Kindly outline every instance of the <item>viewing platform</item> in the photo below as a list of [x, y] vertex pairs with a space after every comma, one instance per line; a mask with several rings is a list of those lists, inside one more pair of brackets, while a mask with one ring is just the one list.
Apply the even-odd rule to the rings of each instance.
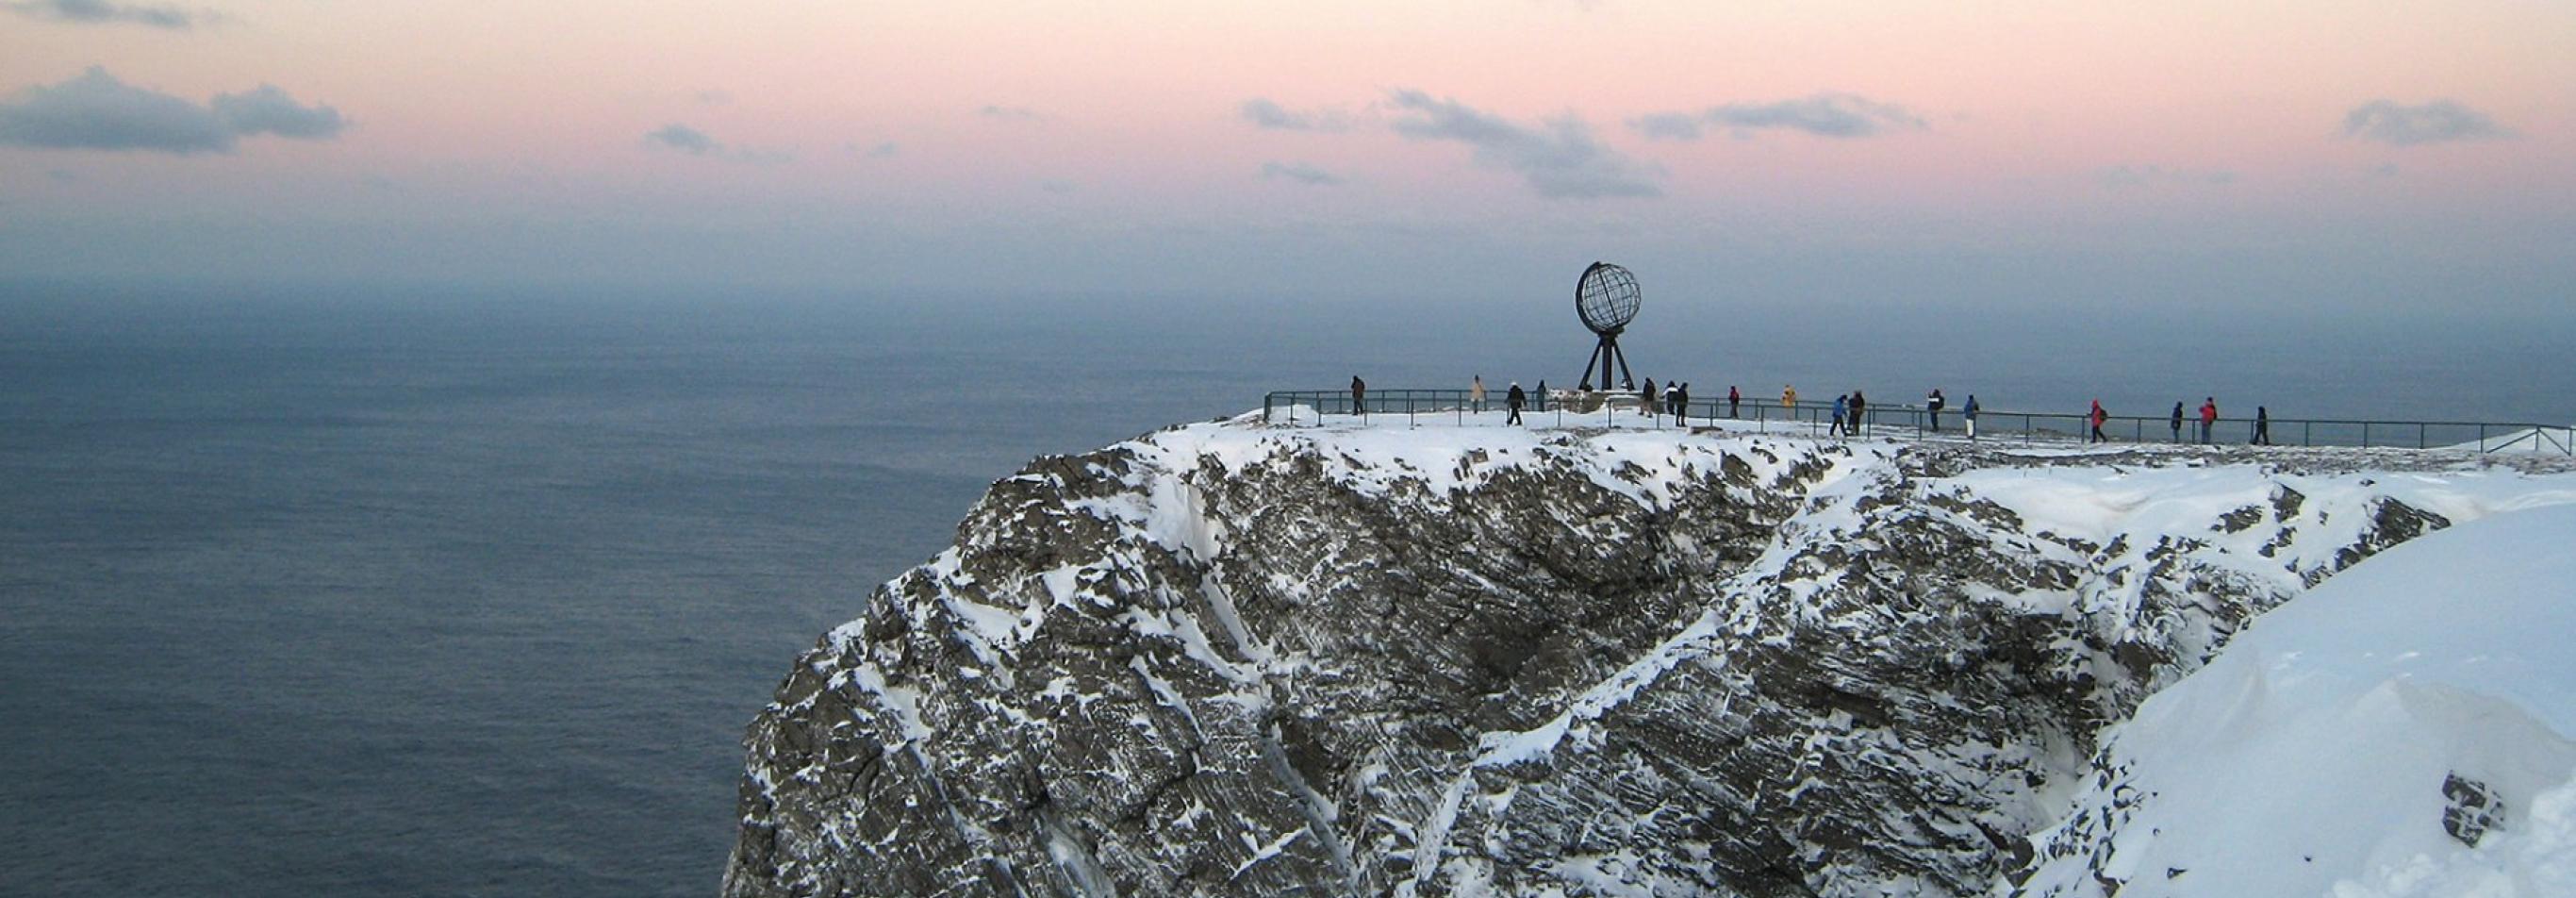
[[[2177, 435], [2170, 416], [2110, 415], [2101, 426], [2106, 442], [2144, 445], [2283, 446], [2449, 450], [2478, 453], [2520, 453], [2576, 457], [2576, 438], [2568, 424], [2268, 417], [2268, 443], [2255, 444], [2257, 420], [2241, 416], [2220, 416], [2202, 440], [2198, 418], [2186, 414]], [[1523, 427], [1550, 428], [1663, 429], [1711, 427], [1829, 437], [1834, 414], [1832, 396], [1786, 405], [1775, 399], [1690, 398], [1679, 421], [1669, 412], [1647, 416], [1642, 397], [1633, 392], [1551, 390], [1547, 397], [1532, 396], [1522, 412]], [[1364, 392], [1365, 407], [1358, 407], [1350, 390], [1274, 390], [1263, 397], [1263, 422], [1291, 426], [1355, 423], [1373, 426], [1402, 425], [1509, 426], [1504, 391], [1489, 389], [1480, 406], [1466, 389], [1373, 388]], [[2087, 414], [1980, 409], [1976, 419], [1976, 439], [2013, 444], [2088, 442]], [[1935, 414], [1920, 404], [1869, 403], [1857, 423], [1858, 437], [1887, 439], [1968, 438], [1964, 413], [1954, 404]]]

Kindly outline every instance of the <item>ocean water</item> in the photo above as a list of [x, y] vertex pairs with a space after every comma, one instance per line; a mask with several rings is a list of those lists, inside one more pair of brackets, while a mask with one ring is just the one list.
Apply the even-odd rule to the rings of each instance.
[[[1379, 388], [1572, 381], [1591, 344], [1554, 299], [1485, 309], [1405, 302], [962, 298], [174, 288], [109, 290], [0, 284], [0, 895], [709, 895], [732, 844], [741, 732], [801, 649], [858, 612], [870, 588], [938, 550], [981, 489], [1041, 453], [1083, 451], [1159, 427], [1254, 409], [1267, 389], [1338, 387], [1359, 372]], [[2348, 326], [2287, 340], [2268, 327], [2223, 332], [2143, 315], [1999, 326], [1938, 314], [1862, 320], [1681, 310], [1626, 340], [1643, 376], [1688, 372], [1697, 395], [1774, 395], [1785, 381], [1812, 397], [1863, 386], [1887, 403], [1937, 385], [2000, 409], [2072, 410], [2093, 396], [2142, 408], [2212, 392], [2312, 414], [2576, 421], [2564, 326]]]

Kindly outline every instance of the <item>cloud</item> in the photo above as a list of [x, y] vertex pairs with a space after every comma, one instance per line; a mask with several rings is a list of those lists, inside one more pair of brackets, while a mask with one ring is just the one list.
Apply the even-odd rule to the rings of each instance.
[[996, 105], [986, 105], [977, 110], [977, 114], [983, 117], [1001, 121], [1024, 122], [1032, 122], [1044, 120], [1046, 116], [1033, 110], [1021, 107], [1008, 107]]
[[1246, 120], [1263, 129], [1326, 132], [1338, 132], [1349, 130], [1349, 116], [1336, 111], [1293, 112], [1266, 98], [1254, 98], [1241, 104], [1238, 111]]
[[644, 135], [644, 139], [648, 144], [700, 156], [721, 154], [725, 146], [703, 132], [679, 123], [671, 123]]
[[139, 150], [182, 154], [230, 152], [239, 138], [264, 134], [293, 139], [324, 140], [338, 136], [347, 123], [331, 106], [303, 106], [282, 90], [267, 84], [246, 93], [216, 95], [209, 105], [126, 84], [95, 65], [79, 75], [55, 85], [29, 87], [0, 102], [0, 145], [53, 149]]
[[2238, 177], [2234, 172], [2222, 170], [2169, 169], [2154, 165], [2137, 166], [2121, 165], [2095, 171], [2095, 181], [2102, 186], [2115, 189], [2164, 185], [2189, 185], [2222, 186], [2234, 183]]
[[0, 2], [0, 9], [31, 17], [85, 24], [135, 24], [171, 30], [189, 30], [200, 24], [218, 20], [218, 16], [205, 13], [192, 13], [175, 7], [112, 3], [104, 0], [24, 0], [24, 2]]
[[730, 146], [695, 128], [675, 122], [646, 133], [642, 139], [648, 147], [679, 152], [690, 155], [763, 166], [784, 164], [793, 161], [793, 155], [782, 151]]
[[1261, 167], [1261, 176], [1268, 180], [1288, 180], [1303, 184], [1319, 186], [1329, 186], [1343, 183], [1343, 179], [1308, 164], [1268, 162]]
[[899, 154], [900, 149], [897, 143], [890, 141], [875, 144], [871, 146], [863, 147], [855, 143], [850, 144], [850, 150], [866, 158], [876, 159], [891, 158]]
[[1804, 98], [1757, 104], [1738, 103], [1713, 107], [1697, 113], [1680, 112], [1651, 114], [1628, 121], [1630, 127], [1649, 139], [1698, 140], [1710, 129], [1728, 131], [1739, 139], [1747, 139], [1764, 130], [1785, 130], [1838, 139], [1864, 138], [1904, 130], [1922, 130], [1929, 126], [1923, 119], [1903, 106], [1876, 101], [1848, 93], [1822, 93]]
[[297, 103], [283, 90], [272, 85], [264, 84], [247, 93], [218, 95], [211, 100], [211, 110], [239, 135], [269, 134], [294, 139], [316, 140], [334, 138], [346, 127], [346, 121], [333, 107], [319, 105], [307, 107]]
[[1400, 135], [1415, 140], [1460, 142], [1474, 147], [1477, 163], [1518, 172], [1542, 197], [1565, 199], [1661, 196], [1662, 190], [1652, 181], [1661, 171], [1636, 162], [1596, 142], [1588, 125], [1571, 115], [1549, 120], [1535, 130], [1448, 99], [1435, 99], [1419, 90], [1395, 90], [1390, 102], [1407, 117], [1396, 119], [1391, 126]]
[[2484, 114], [2452, 100], [2438, 100], [2415, 106], [2406, 106], [2381, 98], [2353, 109], [2345, 116], [2342, 130], [2346, 137], [2374, 141], [2400, 147], [2453, 142], [2507, 138], [2515, 136]]

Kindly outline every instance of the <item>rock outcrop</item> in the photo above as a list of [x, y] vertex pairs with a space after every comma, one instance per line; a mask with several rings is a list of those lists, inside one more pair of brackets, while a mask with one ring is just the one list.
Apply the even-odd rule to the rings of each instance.
[[2444, 478], [2394, 477], [2326, 453], [2266, 452], [2259, 462], [2193, 451], [2037, 456], [1961, 444], [1907, 445], [1727, 433], [1276, 429], [1242, 421], [1177, 428], [1084, 456], [1047, 458], [996, 484], [959, 527], [956, 546], [877, 590], [863, 618], [830, 632], [794, 669], [753, 725], [726, 895], [1980, 895], [2030, 860], [2030, 836], [2064, 813], [2102, 726], [2212, 656], [2245, 622], [2381, 549], [2480, 510], [2458, 481], [2529, 477], [2443, 455]]

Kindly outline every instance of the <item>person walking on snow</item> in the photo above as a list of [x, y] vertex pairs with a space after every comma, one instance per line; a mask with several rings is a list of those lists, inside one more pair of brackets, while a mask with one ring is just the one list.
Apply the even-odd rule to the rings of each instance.
[[2107, 420], [2107, 413], [2097, 398], [2093, 400], [2091, 410], [2088, 416], [2091, 427], [2088, 442], [2106, 442], [2107, 438], [2103, 435], [2102, 427]]
[[1481, 380], [1481, 374], [1476, 374], [1471, 381], [1470, 398], [1471, 411], [1478, 413], [1485, 411], [1487, 392]]
[[2218, 409], [2214, 401], [2214, 397], [2207, 397], [2199, 411], [2200, 429], [2200, 442], [2204, 445], [2211, 444], [2213, 426], [2219, 415]]
[[1970, 394], [1963, 408], [1963, 416], [1965, 420], [1966, 435], [1973, 442], [1976, 438], [1976, 423], [1980, 406], [1974, 394]]
[[1831, 425], [1828, 433], [1837, 437], [1845, 435], [1846, 427], [1846, 415], [1848, 404], [1848, 397], [1841, 395], [1836, 396], [1833, 408]]
[[1357, 374], [1351, 380], [1350, 389], [1354, 416], [1362, 416], [1366, 413], [1364, 399], [1366, 386], [1364, 382]]
[[2258, 405], [2258, 412], [2254, 422], [2254, 433], [2251, 443], [2255, 445], [2273, 445], [2268, 433], [2268, 407]]
[[2169, 426], [2172, 436], [2172, 443], [2180, 444], [2180, 430], [2183, 424], [2185, 412], [2183, 401], [2177, 401], [2172, 410], [2169, 422]]
[[1927, 418], [1929, 425], [1929, 430], [1936, 433], [1940, 431], [1938, 416], [1945, 404], [1945, 399], [1940, 389], [1935, 387], [1926, 398]]
[[1517, 425], [1522, 423], [1521, 411], [1526, 401], [1527, 397], [1523, 389], [1514, 380], [1507, 391], [1506, 402], [1509, 413], [1507, 424]]
[[1734, 419], [1739, 417], [1739, 409], [1741, 398], [1736, 386], [1730, 385], [1728, 396], [1728, 418]]

